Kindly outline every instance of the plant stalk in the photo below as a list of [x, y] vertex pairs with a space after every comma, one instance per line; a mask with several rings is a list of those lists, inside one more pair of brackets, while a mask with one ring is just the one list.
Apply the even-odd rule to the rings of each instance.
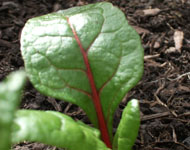
[[86, 66], [86, 73], [91, 87], [92, 93], [92, 97], [96, 112], [97, 115], [99, 128], [101, 133], [101, 137], [104, 142], [107, 146], [108, 148], [112, 148], [109, 135], [108, 130], [105, 119], [103, 113], [101, 104], [99, 95], [98, 94], [95, 84], [93, 76], [88, 59], [87, 54], [87, 53], [84, 49], [76, 32], [73, 26], [69, 21], [69, 19], [67, 16], [67, 21], [71, 29], [78, 44], [80, 48], [80, 50], [83, 56], [84, 62]]

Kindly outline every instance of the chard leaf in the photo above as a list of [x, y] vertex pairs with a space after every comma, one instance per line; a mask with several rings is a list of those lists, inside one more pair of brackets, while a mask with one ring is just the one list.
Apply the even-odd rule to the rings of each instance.
[[113, 150], [132, 150], [132, 146], [134, 145], [136, 138], [138, 134], [138, 132], [140, 125], [140, 111], [139, 107], [138, 100], [133, 99], [128, 103], [123, 112], [121, 120], [117, 129], [117, 131], [114, 137], [113, 148]]
[[61, 113], [52, 111], [46, 111], [26, 110], [20, 110], [16, 112], [16, 115], [13, 126], [12, 141], [13, 144], [24, 141], [39, 142], [47, 144], [61, 148], [66, 148], [69, 150], [108, 150], [108, 149], [104, 143], [99, 139], [99, 131], [96, 129], [91, 128], [88, 126], [84, 124], [76, 122], [70, 117]]
[[25, 63], [26, 70], [29, 77], [34, 86], [42, 93], [49, 96], [76, 104], [82, 108], [96, 127], [101, 126], [102, 118], [100, 114], [103, 112], [104, 119], [109, 131], [110, 137], [112, 137], [112, 127], [113, 115], [119, 103], [129, 90], [137, 84], [141, 77], [143, 72], [143, 51], [139, 36], [133, 28], [128, 24], [124, 15], [118, 8], [107, 2], [103, 2], [79, 7], [77, 7], [30, 19], [26, 24], [22, 32], [21, 41], [21, 47], [22, 53]]
[[20, 102], [21, 96], [21, 91], [24, 85], [26, 77], [24, 72], [22, 71], [17, 71], [17, 72], [10, 74], [4, 81], [0, 83], [0, 150], [10, 150], [11, 146], [11, 128], [14, 116], [14, 113], [18, 106]]

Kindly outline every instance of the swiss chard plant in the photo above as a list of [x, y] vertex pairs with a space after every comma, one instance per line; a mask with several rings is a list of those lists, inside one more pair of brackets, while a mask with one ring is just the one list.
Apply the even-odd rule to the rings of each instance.
[[11, 132], [14, 115], [20, 102], [21, 96], [21, 91], [24, 85], [26, 78], [25, 73], [22, 71], [20, 71], [16, 73], [13, 73], [7, 77], [5, 81], [1, 83], [0, 84], [0, 150], [10, 150], [11, 144]]
[[115, 135], [113, 136], [112, 126], [114, 114], [119, 104], [129, 90], [135, 86], [142, 76], [143, 70], [143, 51], [139, 36], [136, 32], [127, 22], [124, 14], [110, 3], [102, 2], [60, 11], [31, 19], [26, 24], [22, 32], [21, 39], [21, 49], [25, 64], [25, 69], [28, 77], [36, 89], [45, 95], [73, 103], [79, 106], [83, 109], [94, 126], [94, 128], [90, 127], [79, 121], [77, 122], [68, 116], [58, 112], [48, 111], [20, 110], [16, 112], [12, 132], [12, 143], [16, 143], [24, 141], [34, 141], [74, 150], [131, 150], [137, 136], [140, 123], [139, 105], [137, 100], [131, 100], [123, 112], [122, 117]]

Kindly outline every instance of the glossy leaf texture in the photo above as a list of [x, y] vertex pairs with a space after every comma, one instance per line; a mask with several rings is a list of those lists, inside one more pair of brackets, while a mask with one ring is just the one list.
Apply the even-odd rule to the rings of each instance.
[[[110, 136], [112, 136], [112, 127], [113, 115], [119, 103], [129, 90], [137, 84], [141, 77], [143, 72], [143, 48], [142, 48], [139, 36], [133, 28], [128, 25], [125, 16], [118, 8], [107, 2], [104, 2], [77, 7], [30, 19], [26, 24], [22, 32], [21, 41], [21, 47], [22, 53], [25, 63], [26, 70], [29, 77], [34, 86], [43, 94], [50, 96], [76, 104], [82, 108], [96, 127], [98, 126], [96, 111], [93, 102], [93, 97], [91, 85], [87, 71], [87, 67], [85, 63], [84, 56], [85, 55], [90, 66], [97, 94], [99, 96], [101, 103], [105, 120], [109, 129]], [[77, 42], [76, 34], [79, 37]]]
[[66, 148], [69, 150], [109, 150], [106, 146], [99, 138], [100, 134], [98, 130], [90, 127], [80, 122], [75, 122], [73, 119], [66, 115], [62, 114], [58, 112], [50, 111], [25, 110], [20, 110], [18, 111], [17, 111], [13, 126], [12, 141], [13, 144], [20, 142], [26, 141], [35, 142], [39, 142], [47, 144], [61, 148]]
[[14, 116], [15, 111], [17, 108], [20, 102], [21, 96], [21, 91], [24, 85], [26, 78], [25, 73], [22, 71], [16, 71], [18, 72], [11, 73], [4, 81], [0, 83], [0, 150], [10, 150], [11, 148], [11, 128]]
[[125, 108], [122, 114], [122, 117], [118, 127], [116, 133], [114, 137], [113, 148], [113, 150], [132, 150], [132, 146], [133, 146], [137, 137], [140, 125], [140, 111], [139, 107], [138, 100], [132, 99], [134, 100], [129, 101], [129, 102]]

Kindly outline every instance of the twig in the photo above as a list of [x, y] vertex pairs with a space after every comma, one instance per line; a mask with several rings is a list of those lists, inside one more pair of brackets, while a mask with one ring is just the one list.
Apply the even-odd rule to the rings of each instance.
[[150, 145], [162, 144], [163, 142], [163, 144], [166, 143], [173, 143], [181, 146], [188, 150], [190, 150], [190, 148], [183, 144], [178, 142], [172, 141], [157, 141], [159, 142], [155, 142]]
[[7, 47], [11, 48], [12, 46], [11, 42], [4, 40], [0, 39], [0, 46]]
[[143, 116], [141, 120], [141, 121], [145, 121], [159, 118], [168, 116], [172, 113], [168, 112], [162, 112], [164, 113], [160, 113], [149, 115]]
[[144, 56], [144, 60], [155, 58], [157, 58], [161, 55], [160, 54], [157, 54], [153, 55], [148, 55]]
[[176, 78], [172, 79], [171, 78], [167, 78], [168, 80], [173, 81], [178, 80], [183, 77], [186, 76], [188, 76], [189, 80], [190, 78], [190, 72], [186, 72], [188, 73], [185, 73], [181, 75]]

